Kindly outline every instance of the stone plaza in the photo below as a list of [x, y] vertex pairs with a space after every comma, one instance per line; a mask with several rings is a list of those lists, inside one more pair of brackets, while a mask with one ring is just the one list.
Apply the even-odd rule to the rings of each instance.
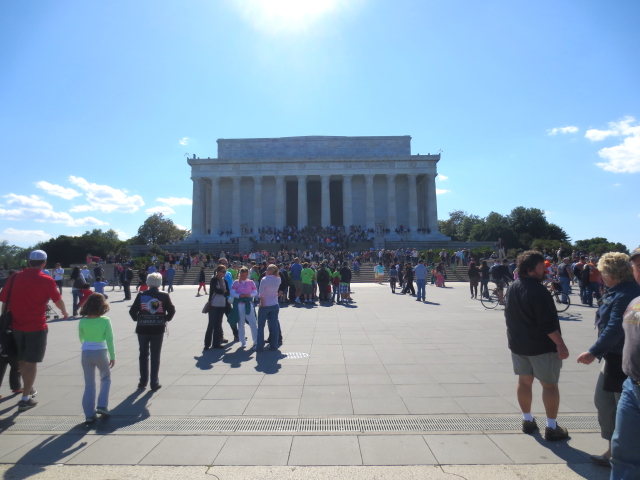
[[192, 231], [191, 241], [212, 242], [220, 239], [220, 232], [231, 232], [235, 236], [245, 236], [264, 227], [281, 229], [286, 226], [360, 226], [380, 233], [388, 229], [387, 239], [397, 240], [396, 228], [400, 226], [410, 230], [411, 240], [448, 240], [438, 230], [436, 187], [435, 181], [440, 154], [411, 155], [411, 136], [344, 137], [334, 136], [309, 136], [302, 137], [239, 139], [218, 139], [218, 158], [188, 158], [193, 186]]
[[[198, 478], [206, 473], [220, 478], [451, 478], [446, 472], [471, 478], [608, 478], [609, 470], [589, 464], [588, 454], [601, 454], [607, 447], [599, 434], [592, 397], [600, 365], [578, 365], [574, 359], [594, 342], [593, 310], [577, 304], [561, 315], [563, 334], [571, 354], [565, 362], [560, 380], [561, 401], [559, 422], [570, 429], [570, 441], [546, 442], [539, 436], [519, 433], [520, 417], [502, 309], [485, 310], [479, 301], [469, 299], [467, 284], [462, 283], [446, 288], [427, 287], [427, 304], [416, 302], [412, 296], [392, 295], [387, 285], [353, 285], [355, 303], [342, 306], [286, 306], [279, 311], [284, 337], [283, 353], [246, 351], [233, 342], [223, 351], [201, 351], [207, 319], [201, 312], [206, 297], [195, 297], [195, 287], [179, 286], [171, 296], [178, 309], [163, 343], [160, 391], [138, 390], [138, 343], [122, 292], [108, 292], [116, 340], [117, 359], [112, 374], [110, 406], [113, 416], [85, 427], [81, 404], [84, 383], [77, 332], [78, 320], [51, 321], [47, 354], [36, 380], [38, 407], [17, 415], [17, 396], [12, 396], [6, 383], [0, 391], [0, 461], [5, 478], [62, 478], [63, 472], [100, 478]], [[533, 411], [539, 422], [544, 420], [539, 385], [535, 385]], [[198, 466], [202, 468], [173, 471], [142, 469], [142, 465]], [[123, 467], [90, 470], [89, 465], [138, 465], [138, 471]], [[64, 289], [64, 302], [71, 303], [70, 289]], [[60, 471], [36, 465], [65, 465]]]

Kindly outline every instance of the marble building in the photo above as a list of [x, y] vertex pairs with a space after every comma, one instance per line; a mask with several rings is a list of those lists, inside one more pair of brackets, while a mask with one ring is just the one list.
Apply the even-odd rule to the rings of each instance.
[[237, 237], [252, 229], [256, 233], [259, 227], [274, 227], [316, 225], [328, 226], [333, 225], [360, 225], [380, 232], [388, 228], [391, 233], [384, 236], [390, 240], [397, 239], [396, 227], [410, 228], [409, 238], [413, 240], [449, 240], [438, 232], [436, 187], [437, 165], [441, 155], [411, 155], [411, 136], [340, 137], [336, 136], [307, 136], [301, 137], [239, 139], [218, 139], [218, 158], [188, 158], [193, 183], [192, 240], [213, 241], [220, 239], [220, 232], [232, 231], [232, 236]]

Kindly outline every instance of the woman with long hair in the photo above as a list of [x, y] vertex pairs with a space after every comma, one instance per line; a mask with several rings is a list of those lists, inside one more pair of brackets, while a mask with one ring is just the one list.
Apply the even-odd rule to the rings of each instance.
[[69, 278], [73, 281], [72, 285], [73, 307], [72, 306], [73, 313], [73, 317], [76, 317], [78, 314], [79, 303], [82, 297], [82, 291], [85, 283], [85, 279], [81, 273], [81, 270], [79, 266], [73, 268]]
[[471, 299], [477, 298], [478, 287], [479, 277], [479, 271], [476, 266], [474, 261], [470, 261], [468, 269], [468, 275], [470, 282], [470, 287]]

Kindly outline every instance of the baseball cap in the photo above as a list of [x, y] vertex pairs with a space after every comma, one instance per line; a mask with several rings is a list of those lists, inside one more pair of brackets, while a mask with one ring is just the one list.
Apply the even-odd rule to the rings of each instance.
[[34, 260], [38, 261], [45, 260], [47, 259], [47, 255], [45, 251], [41, 250], [35, 250], [29, 253], [29, 260]]
[[630, 259], [633, 260], [638, 257], [640, 257], [640, 247], [638, 247], [631, 252]]

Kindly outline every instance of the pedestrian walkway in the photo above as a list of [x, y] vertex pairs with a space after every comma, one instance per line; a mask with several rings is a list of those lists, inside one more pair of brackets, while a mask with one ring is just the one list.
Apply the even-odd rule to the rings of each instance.
[[[561, 316], [563, 333], [571, 354], [563, 368], [560, 387], [562, 397], [559, 422], [570, 429], [571, 441], [552, 443], [518, 432], [520, 418], [515, 394], [516, 378], [512, 372], [502, 307], [486, 311], [478, 300], [470, 300], [466, 284], [453, 284], [447, 288], [427, 287], [427, 303], [417, 302], [409, 295], [392, 295], [387, 285], [354, 285], [354, 304], [327, 306], [287, 306], [280, 313], [284, 337], [282, 354], [272, 352], [257, 353], [232, 344], [224, 351], [201, 352], [207, 317], [200, 313], [206, 297], [195, 297], [196, 287], [181, 286], [171, 295], [178, 310], [164, 343], [160, 379], [163, 387], [157, 392], [135, 390], [138, 382], [137, 339], [122, 293], [109, 291], [118, 358], [112, 374], [111, 419], [102, 419], [90, 427], [81, 426], [83, 380], [76, 320], [51, 322], [47, 355], [37, 378], [39, 406], [20, 415], [6, 384], [0, 392], [0, 463], [195, 465], [348, 465], [577, 464], [590, 471], [587, 454], [602, 453], [606, 447], [597, 430], [593, 393], [600, 366], [576, 364], [575, 357], [593, 343], [593, 309], [575, 304]], [[541, 423], [544, 419], [539, 386], [535, 386], [533, 412]], [[71, 301], [68, 288], [64, 300]]]

